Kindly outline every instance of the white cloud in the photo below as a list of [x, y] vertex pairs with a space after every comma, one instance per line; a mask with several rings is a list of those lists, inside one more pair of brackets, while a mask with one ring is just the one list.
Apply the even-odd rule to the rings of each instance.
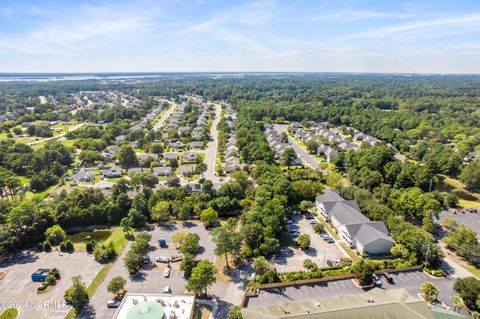
[[401, 19], [413, 17], [416, 15], [412, 13], [396, 13], [375, 11], [353, 10], [345, 10], [343, 11], [337, 11], [314, 17], [310, 19], [311, 22], [322, 21], [330, 21], [334, 20], [347, 21], [357, 21], [369, 19], [382, 18], [396, 18]]
[[478, 28], [480, 21], [480, 13], [476, 13], [467, 15], [448, 17], [413, 22], [389, 27], [385, 27], [357, 33], [345, 38], [355, 38], [378, 39], [406, 33], [420, 31], [418, 32], [429, 31], [440, 32], [440, 28], [462, 28], [463, 31], [470, 32], [472, 27]]
[[[92, 48], [103, 43], [107, 39], [111, 40], [121, 36], [124, 39], [128, 39], [128, 36], [136, 33], [143, 33], [152, 31], [152, 23], [149, 15], [134, 11], [122, 7], [102, 6], [97, 7], [89, 5], [78, 8], [69, 12], [56, 13], [51, 13], [47, 21], [40, 20], [37, 28], [22, 34], [7, 34], [0, 37], [0, 51], [13, 51], [21, 53], [40, 54], [64, 53], [68, 54], [74, 52], [84, 49]], [[51, 17], [55, 14], [55, 18]]]

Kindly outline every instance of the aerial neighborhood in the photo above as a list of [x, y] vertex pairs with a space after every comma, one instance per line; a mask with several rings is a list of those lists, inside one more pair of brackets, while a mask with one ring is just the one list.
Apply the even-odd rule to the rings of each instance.
[[[454, 96], [465, 91], [464, 104], [478, 100], [478, 81], [458, 89], [459, 77], [412, 77], [364, 76], [286, 75], [280, 80], [272, 75], [177, 74], [155, 77], [0, 83], [0, 299], [13, 301], [1, 312], [20, 318], [99, 318], [103, 319], [170, 318], [258, 319], [263, 318], [479, 318], [480, 201], [480, 130], [477, 111], [469, 108], [445, 111], [453, 96], [437, 94], [436, 84]], [[443, 108], [436, 115], [415, 111], [427, 96]], [[412, 93], [402, 99], [402, 109], [390, 101], [409, 88]], [[391, 89], [373, 98], [369, 90], [381, 89], [386, 82]], [[366, 87], [359, 88], [356, 81], [362, 81]], [[20, 301], [34, 302], [30, 308]]]

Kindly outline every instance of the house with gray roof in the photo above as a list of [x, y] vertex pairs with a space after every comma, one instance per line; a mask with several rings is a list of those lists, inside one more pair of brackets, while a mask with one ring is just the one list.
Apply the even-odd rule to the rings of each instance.
[[391, 249], [395, 244], [388, 231], [384, 223], [380, 221], [372, 221], [367, 217], [361, 213], [356, 201], [343, 199], [336, 190], [326, 190], [316, 198], [316, 206], [317, 210], [326, 221], [329, 222], [345, 241], [349, 244], [351, 248], [355, 249], [361, 254], [378, 255], [389, 254]]
[[121, 177], [123, 175], [122, 173], [122, 169], [119, 167], [114, 167], [107, 169], [101, 172], [104, 177], [111, 178]]
[[149, 172], [147, 168], [137, 167], [133, 167], [135, 168], [130, 168], [127, 170], [127, 174], [130, 176], [134, 174], [143, 173]]
[[95, 174], [91, 172], [91, 171], [84, 168], [81, 168], [77, 173], [73, 175], [73, 179], [78, 183], [83, 182], [89, 182], [94, 180], [95, 178]]
[[151, 159], [156, 160], [158, 159], [158, 154], [150, 153], [136, 153], [137, 158], [143, 161], [144, 161], [149, 158], [153, 158]]
[[195, 165], [183, 165], [179, 167], [178, 168], [178, 173], [180, 176], [184, 176], [193, 175], [195, 172]]
[[199, 141], [193, 141], [189, 143], [189, 147], [193, 149], [196, 148], [203, 148], [203, 142]]
[[172, 173], [172, 167], [171, 167], [165, 166], [167, 167], [154, 167], [152, 170], [153, 174], [154, 174], [157, 176], [170, 176]]
[[184, 153], [182, 158], [184, 162], [196, 162], [197, 158], [198, 160], [198, 154], [196, 152], [190, 151], [188, 151]]
[[327, 147], [324, 152], [326, 159], [329, 162], [333, 161], [338, 155], [338, 151], [337, 151], [330, 147]]
[[177, 153], [167, 152], [168, 153], [164, 153], [163, 156], [165, 160], [172, 160], [177, 159], [178, 161], [179, 155]]
[[170, 143], [170, 148], [173, 150], [179, 150], [183, 149], [184, 145], [183, 142], [179, 141], [175, 141], [175, 142]]

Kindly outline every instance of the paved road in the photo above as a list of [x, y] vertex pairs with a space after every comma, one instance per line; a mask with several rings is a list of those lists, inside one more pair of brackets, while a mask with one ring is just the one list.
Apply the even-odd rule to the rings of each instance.
[[57, 139], [64, 137], [67, 133], [72, 132], [86, 125], [86, 123], [80, 123], [68, 129], [69, 130], [56, 136], [51, 137], [36, 141], [28, 143], [26, 144], [32, 146], [38, 144], [46, 142], [50, 140]]
[[165, 122], [171, 115], [178, 106], [178, 104], [172, 101], [166, 101], [171, 104], [170, 105], [169, 109], [163, 114], [157, 123], [153, 126], [153, 130], [156, 131], [158, 131]]
[[207, 170], [204, 174], [204, 178], [210, 180], [215, 183], [219, 181], [219, 177], [215, 175], [216, 158], [218, 143], [218, 131], [217, 127], [220, 121], [221, 117], [221, 105], [217, 103], [214, 104], [215, 110], [215, 118], [212, 122], [210, 133], [211, 139], [208, 143], [207, 147], [205, 151], [205, 156], [204, 161], [207, 165]]
[[[297, 156], [301, 158], [304, 163], [313, 169], [319, 169], [320, 166], [317, 160], [306, 151], [302, 148], [289, 136], [288, 140], [291, 146], [295, 151], [297, 154]], [[280, 134], [283, 132], [287, 132], [288, 125], [282, 124], [276, 124], [278, 125], [274, 125], [275, 130]]]

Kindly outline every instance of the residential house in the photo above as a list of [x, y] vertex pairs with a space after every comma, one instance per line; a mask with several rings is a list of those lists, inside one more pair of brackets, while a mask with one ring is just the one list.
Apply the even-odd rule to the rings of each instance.
[[179, 167], [178, 168], [178, 175], [180, 176], [184, 176], [193, 175], [195, 172], [195, 165], [183, 165]]
[[163, 154], [163, 158], [166, 160], [178, 160], [179, 156], [177, 153], [167, 152]]
[[183, 160], [183, 162], [196, 162], [198, 157], [198, 154], [195, 152], [192, 151], [188, 151], [184, 153], [182, 158]]
[[189, 143], [189, 147], [192, 149], [199, 148], [203, 148], [203, 142], [198, 141], [194, 141]]
[[190, 183], [192, 184], [188, 184], [184, 187], [187, 192], [192, 192], [197, 193], [201, 192], [202, 188], [202, 184], [198, 183]]
[[168, 176], [172, 175], [172, 167], [171, 167], [165, 166], [167, 167], [154, 167], [152, 170], [153, 174], [154, 174], [158, 176]]
[[154, 160], [158, 160], [158, 154], [150, 153], [143, 153], [138, 152], [137, 154], [136, 152], [136, 157], [142, 161], [148, 160], [146, 159], [151, 158]]
[[332, 162], [338, 155], [338, 152], [332, 148], [328, 146], [324, 152], [326, 159], [328, 162]]
[[127, 170], [127, 174], [130, 176], [135, 175], [133, 174], [144, 173], [148, 172], [148, 170], [149, 169], [140, 167], [136, 167], [134, 168], [130, 168]]
[[124, 174], [122, 174], [122, 169], [119, 167], [113, 167], [103, 171], [102, 174], [104, 177], [111, 178], [115, 178], [120, 177]]
[[77, 173], [73, 175], [73, 179], [74, 179], [76, 183], [85, 182], [90, 182], [94, 180], [95, 178], [95, 174], [91, 172], [91, 171], [84, 168], [81, 168]]
[[326, 221], [331, 223], [334, 228], [347, 243], [361, 254], [378, 255], [389, 254], [391, 249], [396, 243], [390, 237], [387, 229], [383, 222], [379, 221], [372, 221], [361, 213], [356, 201], [343, 199], [336, 190], [326, 190], [316, 198], [316, 206], [317, 210]]
[[179, 141], [175, 141], [175, 142], [170, 143], [170, 148], [173, 150], [179, 150], [183, 149], [184, 145], [183, 142]]
[[234, 156], [230, 156], [225, 159], [225, 171], [228, 173], [238, 170], [240, 167], [240, 160], [238, 157]]

